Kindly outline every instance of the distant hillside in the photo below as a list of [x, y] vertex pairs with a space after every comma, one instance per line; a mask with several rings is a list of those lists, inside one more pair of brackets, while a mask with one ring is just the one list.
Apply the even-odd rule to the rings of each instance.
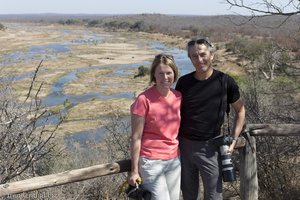
[[[203, 26], [209, 28], [237, 28], [236, 24], [241, 24], [247, 22], [251, 17], [236, 15], [218, 15], [214, 16], [178, 15], [150, 14], [121, 15], [93, 14], [55, 14], [20, 14], [4, 15], [0, 15], [0, 20], [3, 22], [36, 22], [40, 21], [49, 22], [56, 22], [60, 20], [72, 19], [79, 20], [85, 20], [122, 21], [129, 21], [133, 22], [140, 21], [144, 21], [148, 25], [160, 25], [165, 27], [182, 28], [190, 26]], [[252, 27], [252, 29], [254, 25], [266, 26], [270, 26], [277, 27], [287, 17], [279, 16], [267, 16], [269, 17], [258, 18], [249, 23], [245, 25], [241, 25], [238, 27]], [[280, 30], [288, 28], [288, 29], [295, 30], [299, 29], [300, 16], [293, 16], [279, 28]]]
[[[291, 17], [281, 25], [281, 23], [287, 18], [282, 16], [271, 16], [253, 19], [249, 22], [250, 17], [245, 16], [231, 15], [207, 16], [179, 15], [148, 14], [128, 15], [109, 15], [75, 14], [26, 14], [22, 15], [0, 15], [0, 22], [32, 22], [55, 23], [78, 24], [85, 25], [92, 21], [101, 26], [108, 24], [112, 25], [118, 23], [122, 26], [131, 25], [137, 22], [144, 26], [141, 31], [154, 32], [160, 32], [168, 34], [178, 35], [184, 37], [190, 37], [190, 35], [200, 34], [212, 37], [216, 41], [226, 41], [231, 38], [230, 35], [235, 34], [247, 35], [253, 37], [262, 36], [260, 37], [286, 38], [290, 37], [290, 34], [295, 34], [300, 28], [300, 16], [295, 16]], [[187, 30], [191, 32], [191, 34], [186, 34]]]
[[58, 20], [71, 19], [78, 19], [93, 18], [97, 18], [97, 19], [110, 16], [111, 15], [106, 15], [98, 14], [100, 15], [78, 14], [56, 14], [48, 13], [45, 13], [41, 14], [0, 14], [0, 20], [3, 22], [35, 22], [42, 21], [53, 22], [57, 22]]
[[178, 36], [182, 38], [189, 38], [197, 35], [201, 35], [209, 37], [216, 42], [226, 42], [235, 40], [239, 37], [258, 38], [272, 39], [285, 48], [293, 49], [298, 52], [299, 48], [300, 36], [299, 32], [300, 28], [300, 16], [296, 15], [288, 18], [284, 16], [268, 16], [252, 19], [248, 16], [232, 15], [205, 16], [185, 15], [144, 14], [126, 15], [108, 15], [78, 14], [26, 14], [22, 15], [0, 15], [0, 24], [6, 22], [36, 22], [45, 24], [46, 23], [58, 23], [64, 25], [78, 25], [92, 27], [99, 27], [104, 28], [110, 31], [117, 31], [123, 29], [130, 31], [138, 31], [154, 33], [161, 33], [168, 35]]

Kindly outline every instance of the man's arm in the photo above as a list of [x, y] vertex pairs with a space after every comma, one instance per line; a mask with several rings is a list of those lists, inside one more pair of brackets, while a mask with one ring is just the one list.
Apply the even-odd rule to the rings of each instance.
[[232, 135], [233, 139], [234, 139], [231, 145], [230, 144], [229, 152], [232, 152], [236, 144], [236, 140], [240, 134], [243, 128], [245, 120], [245, 109], [243, 101], [240, 97], [238, 100], [231, 104], [235, 112], [235, 118], [233, 130]]

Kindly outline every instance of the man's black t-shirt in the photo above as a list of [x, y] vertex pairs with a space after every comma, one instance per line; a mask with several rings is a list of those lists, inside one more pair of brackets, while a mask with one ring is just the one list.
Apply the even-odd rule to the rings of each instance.
[[[206, 80], [199, 80], [194, 77], [194, 72], [188, 74], [181, 77], [178, 81], [175, 89], [181, 92], [183, 97], [182, 101], [181, 112], [181, 124], [179, 132], [179, 135], [192, 140], [200, 140], [204, 141], [210, 139], [214, 137], [220, 133], [220, 127], [216, 127], [219, 120], [219, 111], [221, 102], [222, 94], [222, 86], [221, 77], [223, 73], [217, 70], [213, 70], [213, 74]], [[240, 97], [239, 89], [236, 83], [232, 77], [228, 76], [227, 83], [227, 101], [229, 104], [233, 103], [239, 99]]]

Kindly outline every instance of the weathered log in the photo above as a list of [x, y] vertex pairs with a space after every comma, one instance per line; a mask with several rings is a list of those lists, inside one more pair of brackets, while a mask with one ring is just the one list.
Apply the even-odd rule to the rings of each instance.
[[258, 198], [258, 184], [257, 169], [256, 154], [256, 150], [255, 139], [252, 135], [249, 139], [250, 143], [251, 141], [251, 146], [247, 141], [245, 148], [241, 148], [239, 149], [240, 161], [241, 166], [240, 167], [240, 191], [241, 199], [244, 200], [257, 200]]
[[249, 132], [251, 136], [300, 136], [300, 124], [247, 124], [246, 127], [247, 128], [243, 131], [247, 131]]
[[237, 140], [237, 142], [235, 146], [236, 149], [240, 149], [239, 148], [245, 147], [247, 141], [246, 140], [244, 137], [239, 137]]
[[5, 196], [11, 194], [15, 194], [44, 188], [56, 186], [74, 182], [81, 181], [97, 177], [114, 174], [130, 171], [130, 160], [124, 160], [119, 162], [103, 164], [80, 169], [71, 170], [56, 174], [37, 177], [16, 182], [4, 184], [0, 185], [0, 197]]

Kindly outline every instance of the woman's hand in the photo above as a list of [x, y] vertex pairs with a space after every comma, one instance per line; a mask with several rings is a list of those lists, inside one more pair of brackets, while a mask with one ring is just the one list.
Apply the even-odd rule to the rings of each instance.
[[131, 172], [128, 178], [128, 183], [133, 186], [136, 186], [137, 180], [141, 180], [141, 178], [139, 174], [140, 173], [132, 172]]

